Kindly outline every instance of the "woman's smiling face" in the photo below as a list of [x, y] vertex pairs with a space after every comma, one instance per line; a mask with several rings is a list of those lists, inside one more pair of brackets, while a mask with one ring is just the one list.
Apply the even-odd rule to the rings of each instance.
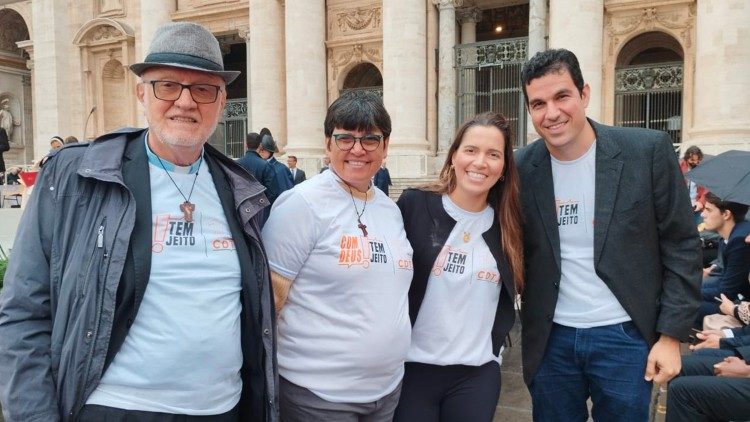
[[490, 189], [496, 184], [503, 174], [505, 163], [504, 150], [506, 141], [501, 131], [493, 126], [471, 126], [465, 133], [458, 148], [453, 155], [451, 161], [456, 180], [456, 188], [450, 193], [451, 199], [463, 208], [470, 209], [480, 204], [485, 206]]

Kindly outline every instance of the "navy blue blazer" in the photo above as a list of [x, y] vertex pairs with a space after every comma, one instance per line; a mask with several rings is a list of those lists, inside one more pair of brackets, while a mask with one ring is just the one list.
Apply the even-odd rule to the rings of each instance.
[[[594, 256], [594, 269], [626, 311], [648, 344], [654, 344], [660, 333], [686, 340], [700, 303], [701, 265], [700, 243], [686, 187], [669, 137], [666, 133], [647, 129], [610, 127], [589, 120], [596, 134]], [[561, 276], [560, 239], [558, 229], [550, 155], [543, 140], [538, 140], [517, 151], [515, 156], [521, 181], [521, 197], [524, 220], [524, 241], [526, 280], [522, 301], [522, 344], [524, 377], [527, 384], [533, 380], [545, 351], [553, 321]]]
[[719, 244], [719, 254], [722, 256], [723, 268], [718, 282], [721, 287], [722, 292], [727, 293], [731, 299], [735, 299], [737, 295], [733, 292], [739, 292], [748, 300], [750, 300], [750, 284], [748, 281], [748, 276], [750, 272], [750, 244], [745, 243], [745, 239], [750, 233], [750, 221], [739, 221], [732, 230], [726, 243], [722, 240]]
[[[436, 259], [446, 242], [456, 223], [443, 208], [441, 194], [415, 189], [406, 189], [397, 202], [403, 216], [405, 231], [414, 251], [413, 259], [414, 269], [413, 279], [409, 291], [409, 310], [412, 327], [416, 321], [427, 287], [427, 282]], [[503, 286], [497, 308], [491, 333], [493, 353], [498, 356], [504, 339], [512, 327], [515, 320], [513, 301], [516, 295], [514, 281], [505, 255], [502, 248], [501, 231], [496, 218], [491, 228], [482, 235], [495, 260], [502, 279]]]

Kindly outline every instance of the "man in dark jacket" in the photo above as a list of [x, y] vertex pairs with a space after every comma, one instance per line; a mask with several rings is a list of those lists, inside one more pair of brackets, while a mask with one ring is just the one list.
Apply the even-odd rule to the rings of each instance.
[[530, 144], [516, 154], [521, 183], [526, 277], [521, 315], [524, 377], [531, 393], [535, 421], [588, 420], [587, 398], [593, 399], [593, 420], [647, 420], [653, 382], [666, 383], [680, 371], [680, 339], [687, 339], [700, 299], [700, 244], [691, 213], [687, 190], [667, 133], [643, 129], [604, 126], [586, 118], [586, 109], [591, 94], [574, 53], [560, 48], [538, 53], [525, 64], [521, 76], [527, 107], [540, 140]]
[[244, 156], [236, 161], [251, 174], [266, 188], [266, 196], [272, 204], [278, 196], [279, 192], [279, 188], [275, 176], [275, 171], [268, 162], [259, 155], [257, 151], [260, 145], [260, 134], [253, 132], [246, 135], [246, 144], [247, 150]]
[[389, 186], [392, 186], [392, 182], [390, 176], [389, 170], [385, 166], [385, 162], [382, 163], [380, 168], [374, 177], [374, 185], [382, 191], [388, 196], [389, 194]]
[[[6, 170], [4, 159], [3, 157], [4, 153], [10, 150], [9, 138], [4, 128], [0, 128], [0, 177], [4, 176], [4, 173]], [[1, 185], [5, 180], [0, 180]]]
[[258, 149], [259, 155], [266, 160], [275, 171], [276, 183], [279, 195], [285, 191], [294, 187], [294, 182], [290, 170], [275, 159], [274, 154], [280, 151], [268, 128], [262, 128], [260, 132], [261, 143]]
[[226, 104], [226, 87], [240, 72], [225, 71], [218, 41], [206, 28], [192, 23], [168, 23], [157, 30], [145, 60], [130, 67], [139, 78], [136, 93], [150, 127], [144, 130], [124, 130], [101, 137], [92, 143], [71, 145], [53, 153], [40, 174], [18, 231], [0, 299], [0, 398], [6, 422], [29, 421], [254, 421], [278, 421], [275, 355], [275, 323], [268, 265], [260, 238], [257, 217], [268, 204], [261, 185], [237, 164], [207, 144]]

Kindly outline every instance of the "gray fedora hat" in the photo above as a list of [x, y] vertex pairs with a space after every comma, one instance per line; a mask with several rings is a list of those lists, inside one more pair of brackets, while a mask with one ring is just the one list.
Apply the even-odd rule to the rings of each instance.
[[266, 150], [275, 153], [280, 152], [271, 134], [270, 130], [264, 127], [260, 132], [261, 142], [261, 146]]
[[220, 76], [224, 79], [226, 84], [231, 83], [241, 73], [237, 71], [224, 71], [223, 59], [218, 41], [213, 34], [204, 27], [195, 23], [185, 22], [175, 22], [166, 24], [158, 28], [151, 43], [148, 54], [142, 63], [131, 64], [130, 69], [139, 77], [146, 69], [156, 66], [165, 66], [202, 71]]

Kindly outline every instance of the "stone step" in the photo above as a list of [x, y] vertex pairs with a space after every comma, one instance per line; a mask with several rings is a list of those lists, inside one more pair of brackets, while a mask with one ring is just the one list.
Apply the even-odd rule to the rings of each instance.
[[389, 197], [396, 201], [404, 190], [411, 187], [418, 187], [423, 186], [427, 184], [436, 180], [434, 177], [423, 177], [419, 178], [393, 178], [392, 181], [393, 185], [389, 188]]

